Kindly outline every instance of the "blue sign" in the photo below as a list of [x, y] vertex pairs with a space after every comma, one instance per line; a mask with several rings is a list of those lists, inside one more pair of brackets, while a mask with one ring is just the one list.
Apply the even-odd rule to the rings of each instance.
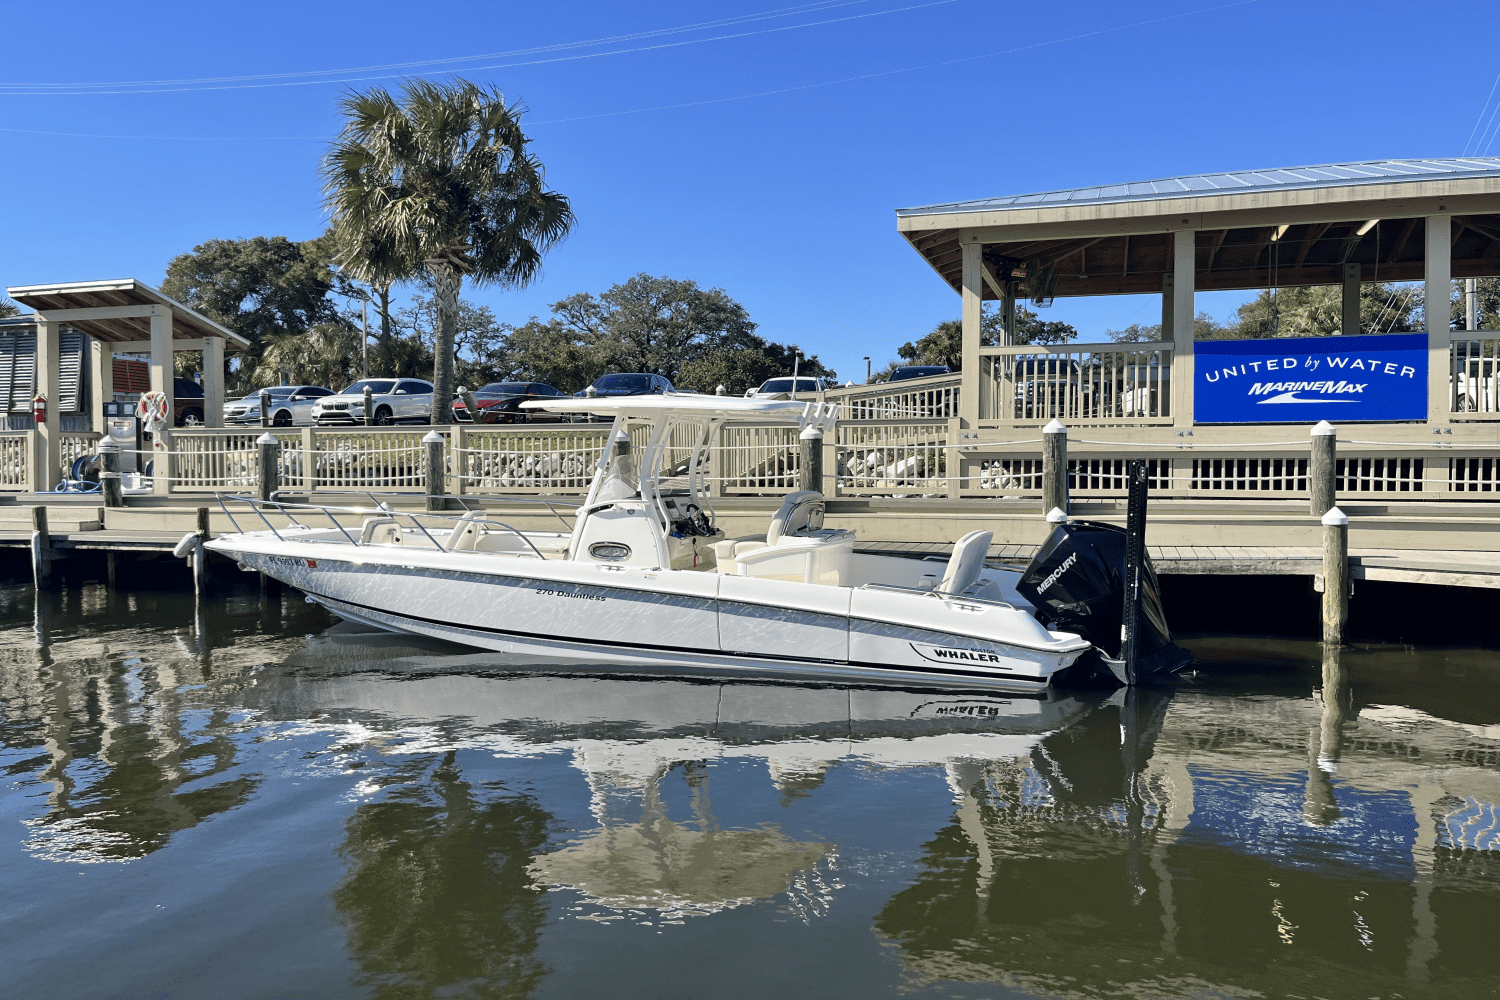
[[1251, 340], [1201, 341], [1195, 344], [1194, 421], [1200, 423], [1288, 423], [1425, 420], [1427, 413], [1428, 336], [1417, 334]]

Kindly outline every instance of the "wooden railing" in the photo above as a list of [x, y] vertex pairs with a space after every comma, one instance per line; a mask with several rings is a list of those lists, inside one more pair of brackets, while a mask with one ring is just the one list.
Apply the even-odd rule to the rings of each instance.
[[32, 431], [21, 430], [17, 431], [0, 431], [0, 490], [12, 491], [19, 490], [27, 490], [31, 488], [30, 465], [34, 447]]
[[1449, 411], [1467, 420], [1482, 419], [1500, 419], [1500, 332], [1494, 331], [1453, 332], [1449, 358], [1450, 366]]
[[819, 394], [805, 393], [796, 395], [796, 399], [819, 400], [842, 404], [841, 421], [933, 419], [957, 417], [961, 374], [955, 373], [915, 379], [858, 386], [835, 387]]
[[1170, 424], [1172, 343], [1133, 343], [1041, 345], [980, 348], [978, 417], [981, 426], [1043, 425], [1055, 418], [1071, 425], [1095, 425]]

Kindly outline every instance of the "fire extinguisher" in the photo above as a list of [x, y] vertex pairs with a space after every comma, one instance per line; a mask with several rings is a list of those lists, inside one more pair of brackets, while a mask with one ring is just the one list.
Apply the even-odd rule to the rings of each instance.
[[46, 422], [47, 405], [46, 396], [38, 394], [33, 401], [33, 420], [35, 424], [40, 424]]

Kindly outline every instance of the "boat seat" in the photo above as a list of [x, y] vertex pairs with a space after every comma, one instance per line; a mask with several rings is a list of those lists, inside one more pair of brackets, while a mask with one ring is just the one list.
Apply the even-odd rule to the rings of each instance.
[[374, 517], [365, 519], [363, 523], [360, 538], [360, 544], [364, 545], [385, 544], [403, 544], [403, 532], [397, 520], [392, 517]]
[[466, 513], [454, 524], [444, 547], [446, 551], [472, 551], [479, 548], [479, 541], [484, 532], [482, 522], [485, 513], [480, 510], [473, 510]]
[[766, 536], [766, 545], [776, 546], [783, 538], [821, 529], [824, 517], [824, 497], [819, 491], [803, 490], [789, 494], [771, 520]]
[[978, 580], [993, 537], [992, 532], [979, 530], [971, 532], [960, 538], [955, 545], [942, 580], [935, 589], [939, 593], [957, 595], [969, 590]]

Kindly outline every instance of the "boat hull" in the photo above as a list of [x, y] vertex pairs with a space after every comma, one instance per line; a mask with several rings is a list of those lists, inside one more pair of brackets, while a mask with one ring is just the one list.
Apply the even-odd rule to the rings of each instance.
[[[601, 574], [598, 569], [559, 561], [503, 560], [482, 556], [448, 557], [442, 566], [426, 566], [416, 552], [407, 559], [360, 550], [360, 558], [350, 559], [348, 546], [284, 543], [265, 547], [237, 544], [226, 536], [210, 544], [251, 571], [259, 571], [303, 591], [309, 599], [348, 619], [384, 629], [432, 637], [500, 653], [529, 662], [619, 671], [643, 670], [862, 683], [972, 687], [1020, 692], [1039, 692], [1087, 648], [1026, 648], [983, 636], [921, 627], [911, 622], [861, 620], [851, 609], [850, 589], [789, 583], [783, 586], [800, 606], [754, 603], [755, 595], [736, 591], [734, 600], [721, 598], [719, 574], [679, 572]], [[932, 615], [941, 614], [940, 602], [929, 598]], [[284, 554], [294, 544], [297, 555]]]

